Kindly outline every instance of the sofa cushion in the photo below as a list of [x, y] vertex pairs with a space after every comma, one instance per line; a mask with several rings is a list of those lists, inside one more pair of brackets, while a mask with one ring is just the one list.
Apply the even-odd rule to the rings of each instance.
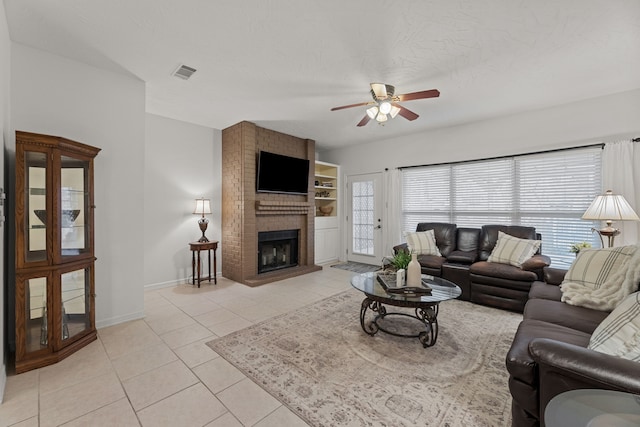
[[567, 272], [562, 283], [564, 284], [569, 282], [595, 289], [599, 288], [612, 275], [619, 271], [622, 266], [629, 260], [635, 251], [635, 246], [630, 245], [615, 248], [593, 249], [587, 249], [580, 251], [576, 259]]
[[562, 326], [538, 320], [530, 319], [525, 319], [520, 324], [506, 358], [506, 365], [509, 372], [513, 377], [527, 384], [537, 384], [537, 373], [536, 364], [531, 356], [529, 352], [529, 343], [536, 338], [548, 338], [580, 346], [586, 348], [589, 342], [590, 334]]
[[531, 282], [537, 280], [537, 275], [533, 272], [523, 270], [517, 267], [506, 264], [492, 263], [485, 261], [480, 261], [470, 265], [470, 272], [477, 275], [500, 278], [508, 280]]
[[441, 223], [434, 222], [430, 223], [417, 223], [416, 231], [420, 231], [433, 230], [435, 235], [436, 243], [442, 256], [448, 256], [450, 252], [454, 250], [456, 246], [456, 232], [457, 228], [456, 224], [448, 223]]
[[534, 299], [542, 299], [556, 301], [560, 301], [561, 299], [562, 293], [558, 285], [554, 285], [550, 284], [540, 281], [535, 281], [532, 285], [528, 296], [529, 300]]
[[441, 269], [443, 264], [446, 260], [446, 258], [440, 256], [432, 255], [417, 255], [417, 259], [421, 266], [422, 267], [426, 267], [432, 269]]
[[454, 263], [465, 264], [470, 264], [474, 263], [477, 259], [477, 252], [473, 251], [471, 252], [465, 251], [457, 250], [451, 252], [447, 257], [447, 261]]
[[619, 357], [640, 362], [640, 292], [635, 292], [622, 301], [602, 322], [595, 330], [589, 342], [589, 348], [600, 352]]
[[541, 244], [539, 240], [520, 239], [509, 235], [499, 230], [498, 235], [498, 239], [495, 246], [487, 260], [489, 262], [508, 264], [512, 265], [516, 267], [521, 267], [523, 263], [530, 259], [538, 250]]
[[608, 313], [606, 312], [589, 309], [582, 307], [569, 305], [559, 301], [546, 300], [542, 299], [529, 299], [525, 307], [523, 315], [525, 319], [539, 320], [577, 330], [591, 335], [601, 322], [607, 317]]
[[410, 232], [405, 233], [406, 242], [411, 253], [415, 253], [418, 255], [431, 255], [442, 256], [436, 244], [435, 235], [433, 230], [426, 230], [428, 231]]
[[461, 227], [457, 228], [456, 247], [457, 250], [460, 251], [472, 253], [477, 253], [478, 249], [479, 239], [480, 233], [480, 229], [476, 228], [466, 228]]

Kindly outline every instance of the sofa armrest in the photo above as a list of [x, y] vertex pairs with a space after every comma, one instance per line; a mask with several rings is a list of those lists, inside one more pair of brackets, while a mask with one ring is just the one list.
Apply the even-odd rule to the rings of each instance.
[[540, 410], [540, 414], [543, 414], [547, 404], [555, 396], [569, 390], [594, 388], [620, 391], [635, 394], [640, 394], [640, 363], [602, 353], [582, 347], [546, 338], [538, 338], [531, 341], [529, 348], [530, 354], [538, 366]]
[[560, 285], [564, 279], [564, 277], [567, 271], [566, 269], [562, 269], [549, 267], [545, 267], [543, 270], [544, 276], [544, 280], [547, 284], [556, 285]]
[[393, 253], [396, 254], [401, 251], [408, 252], [409, 252], [409, 248], [407, 243], [403, 243], [393, 247]]

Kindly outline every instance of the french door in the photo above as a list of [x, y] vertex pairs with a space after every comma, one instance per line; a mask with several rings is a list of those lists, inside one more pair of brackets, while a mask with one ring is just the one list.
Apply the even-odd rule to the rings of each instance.
[[347, 211], [348, 247], [347, 260], [374, 265], [381, 265], [382, 253], [382, 177], [380, 173], [347, 176], [347, 198], [348, 203]]

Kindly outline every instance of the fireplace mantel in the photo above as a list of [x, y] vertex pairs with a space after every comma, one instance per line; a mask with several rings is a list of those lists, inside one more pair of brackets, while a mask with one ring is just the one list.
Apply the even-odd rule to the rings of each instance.
[[311, 212], [314, 212], [314, 205], [307, 202], [270, 201], [260, 200], [255, 201], [256, 215], [307, 215]]

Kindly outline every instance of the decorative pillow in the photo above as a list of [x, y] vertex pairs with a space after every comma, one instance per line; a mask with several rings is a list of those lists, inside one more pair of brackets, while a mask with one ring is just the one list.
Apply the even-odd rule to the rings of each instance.
[[418, 255], [429, 255], [442, 256], [436, 244], [434, 231], [432, 229], [427, 231], [417, 232], [407, 232], [405, 235], [408, 247], [411, 253], [415, 253]]
[[579, 252], [576, 259], [571, 266], [564, 277], [563, 284], [570, 282], [585, 286], [592, 289], [598, 289], [601, 285], [607, 281], [609, 277], [619, 271], [631, 257], [635, 251], [635, 247], [631, 245], [621, 247], [598, 249], [584, 249]]
[[489, 262], [508, 264], [518, 267], [521, 267], [523, 263], [531, 258], [540, 248], [541, 241], [516, 238], [501, 231], [498, 231], [498, 239], [495, 246], [487, 260]]
[[603, 353], [624, 358], [629, 360], [640, 361], [640, 292], [635, 292], [622, 301], [601, 323], [595, 330], [590, 339], [588, 348]]

